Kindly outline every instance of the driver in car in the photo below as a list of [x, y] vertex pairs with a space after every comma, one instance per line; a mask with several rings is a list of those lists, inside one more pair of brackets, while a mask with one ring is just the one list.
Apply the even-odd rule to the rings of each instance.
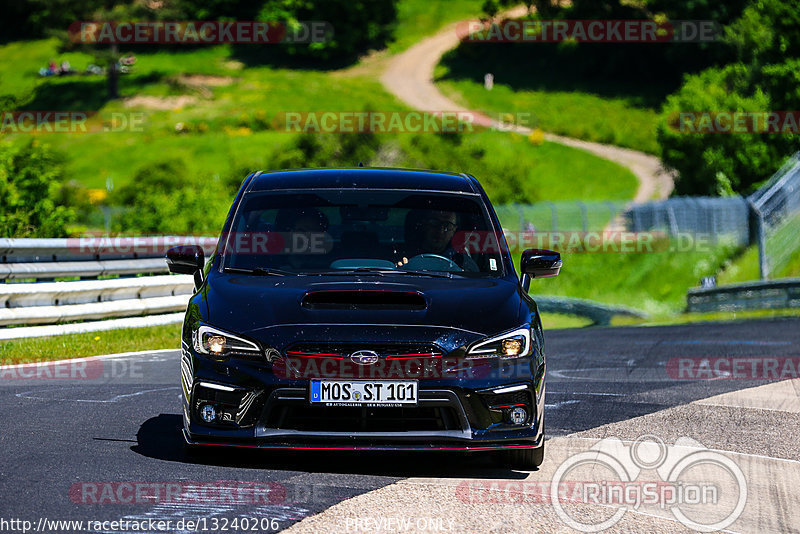
[[452, 245], [452, 239], [458, 228], [458, 218], [456, 213], [449, 211], [425, 210], [413, 210], [407, 214], [405, 229], [406, 253], [396, 266], [401, 267], [409, 262], [409, 258], [422, 254], [429, 254], [439, 256], [451, 260], [465, 271], [476, 272], [480, 270], [474, 260], [465, 252], [457, 252]]
[[293, 270], [299, 270], [311, 268], [319, 268], [327, 266], [330, 260], [327, 255], [329, 251], [325, 246], [323, 238], [329, 224], [327, 217], [318, 208], [303, 208], [299, 209], [283, 209], [278, 212], [275, 225], [278, 230], [286, 233], [289, 240], [288, 246], [291, 251], [286, 257], [287, 267]]

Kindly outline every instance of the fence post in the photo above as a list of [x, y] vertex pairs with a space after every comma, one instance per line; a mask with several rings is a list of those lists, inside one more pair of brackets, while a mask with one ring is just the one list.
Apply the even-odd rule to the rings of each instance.
[[552, 226], [551, 231], [555, 232], [558, 231], [558, 221], [557, 210], [556, 205], [552, 202], [546, 202], [550, 205], [552, 214]]
[[578, 201], [577, 203], [581, 213], [582, 226], [582, 230], [584, 233], [588, 232], [588, 218], [587, 207], [585, 203]]
[[759, 259], [759, 271], [761, 280], [767, 280], [769, 275], [769, 270], [766, 253], [766, 238], [765, 225], [763, 215], [753, 202], [748, 197], [747, 202], [751, 212], [750, 220], [755, 224], [755, 229], [754, 236], [757, 242]]
[[605, 201], [605, 203], [609, 210], [609, 222], [613, 222], [617, 216], [618, 212], [618, 211], [614, 203], [610, 201]]

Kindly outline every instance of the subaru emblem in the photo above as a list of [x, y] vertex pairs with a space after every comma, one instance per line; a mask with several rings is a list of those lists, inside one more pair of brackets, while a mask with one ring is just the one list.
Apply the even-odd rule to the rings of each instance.
[[376, 352], [368, 350], [360, 350], [355, 352], [350, 355], [350, 359], [355, 363], [361, 365], [372, 365], [378, 362], [379, 358], [378, 354]]

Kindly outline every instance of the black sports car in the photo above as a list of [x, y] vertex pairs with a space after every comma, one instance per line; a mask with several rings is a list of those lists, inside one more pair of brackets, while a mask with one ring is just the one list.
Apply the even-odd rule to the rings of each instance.
[[557, 276], [562, 262], [557, 252], [527, 249], [521, 257], [521, 279], [517, 276], [497, 217], [477, 179], [465, 174], [391, 169], [349, 168], [258, 172], [246, 177], [233, 203], [214, 254], [206, 262], [201, 247], [186, 245], [168, 250], [167, 261], [172, 273], [194, 274], [197, 291], [189, 302], [182, 332], [182, 367], [184, 434], [189, 447], [213, 445], [263, 448], [497, 451], [508, 467], [535, 467], [543, 461], [544, 442], [545, 355], [541, 324], [535, 302], [527, 295], [530, 277]]

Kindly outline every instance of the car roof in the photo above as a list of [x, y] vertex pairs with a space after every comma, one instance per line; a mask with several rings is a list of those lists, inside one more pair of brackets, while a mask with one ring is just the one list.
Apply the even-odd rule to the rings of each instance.
[[425, 170], [400, 169], [394, 168], [355, 167], [349, 168], [299, 169], [263, 172], [254, 175], [248, 188], [249, 191], [262, 191], [288, 189], [332, 188], [341, 189], [393, 189], [458, 192], [463, 193], [478, 193], [470, 177], [464, 174]]

